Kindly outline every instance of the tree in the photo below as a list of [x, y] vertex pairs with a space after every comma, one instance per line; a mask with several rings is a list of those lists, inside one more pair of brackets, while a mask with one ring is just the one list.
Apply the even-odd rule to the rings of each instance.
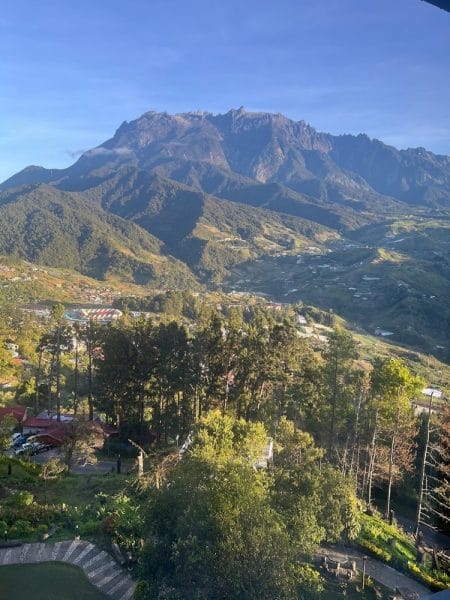
[[193, 419], [193, 407], [190, 406], [189, 399], [188, 385], [190, 378], [190, 372], [188, 354], [188, 340], [185, 328], [173, 321], [168, 324], [160, 324], [154, 333], [153, 344], [153, 356], [147, 356], [147, 363], [153, 361], [152, 390], [155, 397], [154, 408], [154, 419], [158, 440], [164, 435], [164, 439], [167, 444], [168, 434], [177, 440], [182, 433], [187, 432]]
[[316, 446], [311, 435], [298, 429], [293, 422], [283, 418], [280, 422], [276, 438], [276, 451], [274, 457], [274, 489], [276, 506], [283, 515], [293, 540], [300, 554], [311, 555], [316, 547], [323, 541], [336, 542], [343, 536], [349, 539], [355, 538], [358, 530], [358, 507], [352, 483], [330, 464], [323, 462], [324, 451]]
[[[348, 414], [352, 409], [351, 398], [353, 394], [350, 375], [353, 359], [357, 356], [355, 343], [351, 335], [340, 328], [336, 328], [329, 337], [328, 347], [324, 354], [325, 363], [323, 371], [328, 398], [328, 437], [326, 447], [331, 460], [337, 449], [337, 443], [336, 436], [342, 426], [345, 430], [348, 420]], [[347, 430], [343, 433], [347, 438]]]
[[69, 473], [75, 463], [83, 464], [96, 462], [95, 449], [103, 444], [103, 433], [101, 427], [93, 422], [77, 421], [73, 421], [64, 425], [65, 433], [61, 448], [64, 463]]
[[65, 467], [57, 458], [52, 458], [42, 464], [39, 476], [43, 480], [44, 496], [44, 501], [47, 502], [47, 482], [52, 479], [57, 479], [62, 472], [64, 471]]
[[[372, 374], [372, 386], [374, 395], [378, 403], [372, 441], [371, 469], [373, 474], [375, 466], [376, 438], [377, 432], [380, 436], [380, 441], [386, 452], [379, 452], [379, 458], [386, 458], [378, 462], [378, 476], [387, 481], [387, 496], [385, 512], [386, 519], [390, 512], [391, 495], [393, 482], [400, 477], [402, 473], [412, 469], [413, 457], [414, 419], [411, 400], [424, 384], [422, 379], [413, 375], [399, 359], [379, 359], [375, 362]], [[369, 493], [371, 488], [371, 475], [369, 487]]]
[[98, 356], [99, 349], [101, 345], [103, 331], [100, 326], [91, 319], [86, 325], [76, 330], [76, 334], [77, 338], [76, 343], [76, 350], [78, 354], [78, 340], [85, 344], [87, 360], [86, 375], [87, 373], [87, 388], [88, 402], [89, 420], [93, 421], [94, 417], [93, 379], [94, 364]]
[[149, 535], [142, 562], [142, 575], [148, 583], [148, 598], [223, 599], [288, 599], [296, 596], [298, 582], [296, 576], [294, 558], [288, 532], [280, 516], [271, 505], [268, 475], [253, 470], [252, 461], [264, 430], [261, 426], [238, 421], [214, 412], [199, 428], [191, 449], [174, 469], [163, 486], [152, 493], [147, 521], [149, 525]]
[[154, 327], [150, 321], [141, 320], [128, 324], [121, 323], [106, 328], [102, 335], [100, 350], [97, 354], [94, 362], [97, 370], [97, 404], [119, 428], [121, 433], [127, 431], [127, 436], [133, 428], [137, 434], [142, 433], [144, 421], [146, 401], [150, 394], [149, 386], [154, 374], [155, 362]]
[[[57, 420], [61, 421], [61, 361], [62, 341], [64, 322], [64, 307], [60, 304], [56, 304], [52, 310], [52, 317], [54, 320], [56, 325], [55, 336], [55, 348], [56, 378], [56, 398]], [[65, 333], [68, 333], [67, 329]]]
[[17, 421], [15, 417], [11, 414], [6, 414], [0, 421], [0, 453], [3, 453], [11, 447], [11, 434], [17, 425]]
[[36, 378], [36, 392], [35, 401], [36, 407], [38, 410], [39, 396], [39, 388], [38, 381], [40, 382], [43, 352], [48, 352], [50, 355], [50, 366], [48, 388], [48, 411], [51, 412], [53, 407], [52, 398], [52, 394], [53, 378], [55, 381], [55, 386], [56, 408], [57, 420], [61, 421], [61, 390], [62, 386], [61, 377], [61, 356], [68, 348], [72, 333], [71, 329], [66, 323], [64, 317], [64, 307], [60, 304], [56, 304], [52, 310], [52, 329], [41, 336], [38, 346], [39, 360]]
[[421, 524], [425, 518], [432, 523], [436, 521], [443, 524], [445, 528], [449, 529], [450, 523], [450, 405], [443, 405], [439, 419], [432, 419], [433, 395], [431, 393], [427, 415], [425, 419], [425, 440], [421, 462], [415, 531], [416, 538]]

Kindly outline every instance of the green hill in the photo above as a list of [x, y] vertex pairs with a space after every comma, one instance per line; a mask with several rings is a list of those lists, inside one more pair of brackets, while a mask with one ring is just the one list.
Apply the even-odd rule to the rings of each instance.
[[162, 243], [140, 227], [87, 202], [80, 194], [63, 192], [47, 185], [25, 187], [0, 193], [0, 254], [6, 254], [49, 266], [68, 268], [101, 280], [115, 277], [129, 282], [158, 287], [171, 286], [196, 285], [195, 279], [184, 264], [171, 257], [165, 256]]

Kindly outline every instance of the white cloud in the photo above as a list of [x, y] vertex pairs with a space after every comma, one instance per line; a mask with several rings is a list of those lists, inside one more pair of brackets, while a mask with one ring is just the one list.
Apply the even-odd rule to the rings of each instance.
[[110, 149], [103, 146], [98, 147], [94, 148], [85, 152], [86, 156], [90, 157], [102, 155], [116, 155], [123, 156], [132, 154], [134, 152], [130, 148], [126, 147], [119, 147]]

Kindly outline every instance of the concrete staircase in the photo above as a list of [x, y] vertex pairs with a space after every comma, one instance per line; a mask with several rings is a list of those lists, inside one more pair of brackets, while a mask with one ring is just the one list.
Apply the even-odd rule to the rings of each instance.
[[41, 543], [27, 544], [17, 547], [0, 549], [0, 565], [29, 564], [52, 561], [69, 563], [83, 569], [90, 582], [107, 595], [116, 600], [131, 600], [136, 584], [122, 567], [118, 565], [108, 553], [101, 550], [93, 544], [80, 540], [74, 540], [52, 543]]

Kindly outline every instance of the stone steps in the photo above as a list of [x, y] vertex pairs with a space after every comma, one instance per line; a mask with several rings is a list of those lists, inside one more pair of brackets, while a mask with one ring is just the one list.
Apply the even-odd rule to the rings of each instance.
[[124, 569], [106, 552], [97, 548], [94, 544], [80, 540], [71, 540], [53, 543], [44, 543], [24, 544], [19, 547], [0, 549], [0, 565], [21, 564], [31, 564], [50, 561], [70, 563], [83, 569], [90, 582], [107, 595], [117, 600], [131, 600], [134, 593], [135, 583]]
[[120, 578], [120, 579], [107, 593], [111, 596], [117, 600], [129, 600], [133, 596], [135, 585], [128, 576], [124, 576]]
[[77, 546], [74, 549], [71, 554], [67, 557], [66, 562], [68, 562], [72, 564], [76, 564], [76, 560], [79, 558], [89, 544], [88, 542], [80, 541], [79, 541]]

